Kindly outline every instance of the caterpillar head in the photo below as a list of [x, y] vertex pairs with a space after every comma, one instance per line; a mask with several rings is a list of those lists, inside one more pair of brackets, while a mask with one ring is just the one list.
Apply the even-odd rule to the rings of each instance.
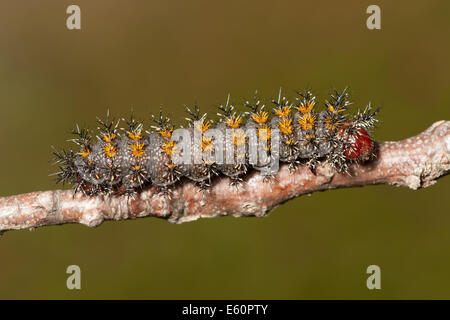
[[364, 161], [372, 158], [375, 144], [370, 135], [365, 129], [355, 126], [352, 122], [348, 122], [341, 127], [338, 133], [338, 135], [342, 140], [344, 144], [344, 154], [347, 159], [353, 161]]

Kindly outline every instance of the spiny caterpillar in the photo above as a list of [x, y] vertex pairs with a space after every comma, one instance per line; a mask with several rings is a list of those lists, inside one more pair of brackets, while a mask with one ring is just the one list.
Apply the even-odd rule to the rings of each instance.
[[[374, 157], [375, 145], [370, 134], [376, 122], [375, 116], [378, 110], [373, 111], [370, 105], [352, 117], [347, 117], [346, 112], [350, 104], [348, 91], [339, 92], [335, 90], [321, 112], [315, 111], [316, 98], [310, 91], [298, 92], [294, 103], [281, 96], [281, 89], [277, 100], [272, 100], [273, 107], [270, 111], [255, 94], [253, 101], [243, 103], [248, 112], [240, 112], [231, 104], [229, 95], [226, 104], [218, 106], [218, 123], [213, 127], [214, 122], [201, 113], [197, 105], [187, 109], [187, 126], [176, 129], [173, 123], [160, 112], [158, 116], [152, 116], [154, 124], [149, 131], [144, 130], [144, 126], [131, 116], [129, 120], [121, 119], [117, 121], [111, 119], [108, 112], [106, 120], [98, 119], [98, 134], [94, 140], [89, 130], [77, 126], [73, 133], [76, 137], [70, 140], [78, 146], [76, 151], [71, 150], [55, 151], [54, 156], [61, 170], [56, 173], [58, 182], [71, 182], [74, 186], [75, 192], [80, 191], [88, 195], [107, 194], [123, 194], [134, 195], [146, 186], [157, 185], [166, 194], [174, 184], [185, 179], [191, 180], [203, 189], [207, 189], [215, 176], [223, 175], [230, 178], [231, 184], [239, 186], [244, 175], [251, 169], [260, 170], [266, 181], [276, 174], [280, 162], [288, 164], [292, 171], [302, 164], [313, 170], [319, 162], [325, 162], [338, 172], [348, 172], [350, 163], [366, 161]], [[125, 128], [119, 127], [121, 122], [126, 124]]]

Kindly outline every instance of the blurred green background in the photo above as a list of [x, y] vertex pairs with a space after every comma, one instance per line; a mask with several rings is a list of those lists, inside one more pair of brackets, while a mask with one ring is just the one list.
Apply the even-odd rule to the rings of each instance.
[[[86, 1], [33, 1], [1, 0], [0, 5], [0, 150], [1, 196], [57, 188], [49, 174], [57, 169], [51, 165], [51, 144], [59, 148], [71, 145], [66, 141], [75, 123], [95, 128], [95, 116], [104, 116], [108, 107], [116, 117], [128, 116], [131, 109], [149, 125], [150, 114], [157, 112], [160, 105], [181, 123], [184, 105], [198, 102], [206, 112], [225, 100], [229, 91], [237, 103], [251, 96], [256, 88], [267, 98], [275, 97], [280, 86], [286, 89], [287, 95], [310, 84], [322, 103], [332, 87], [350, 86], [356, 108], [370, 102], [382, 107], [381, 124], [376, 132], [377, 140], [402, 139], [420, 132], [439, 119], [450, 120], [450, 1], [445, 1], [205, 1]], [[445, 177], [432, 187], [418, 191], [384, 185], [331, 191], [298, 198], [282, 205], [265, 218], [215, 218], [177, 225], [153, 218], [119, 222], [106, 222], [94, 230], [78, 224], [8, 232], [0, 238], [0, 298], [84, 298], [189, 299], [206, 298], [309, 299], [450, 298], [450, 231], [449, 178]], [[65, 27], [66, 9], [71, 3], [81, 6], [82, 31], [70, 31]], [[72, 264], [80, 265], [82, 272], [82, 290], [67, 291], [65, 269]], [[377, 3], [381, 8], [382, 29], [371, 31], [366, 28], [366, 7]], [[381, 266], [381, 291], [366, 289], [366, 267], [372, 264]]]

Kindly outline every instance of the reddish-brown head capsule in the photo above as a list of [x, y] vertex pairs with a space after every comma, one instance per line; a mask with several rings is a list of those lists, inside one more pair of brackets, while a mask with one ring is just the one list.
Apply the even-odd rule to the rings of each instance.
[[363, 129], [359, 128], [355, 128], [351, 123], [347, 123], [342, 126], [339, 131], [339, 136], [343, 139], [344, 143], [344, 154], [347, 159], [352, 160], [366, 160], [372, 157], [374, 146], [374, 142], [367, 131]]

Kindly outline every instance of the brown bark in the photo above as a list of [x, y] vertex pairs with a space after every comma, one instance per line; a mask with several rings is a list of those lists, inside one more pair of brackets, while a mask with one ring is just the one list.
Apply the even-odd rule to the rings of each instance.
[[153, 216], [166, 219], [171, 222], [178, 223], [195, 220], [201, 217], [212, 217], [227, 215], [238, 217], [243, 216], [264, 216], [272, 209], [288, 200], [298, 196], [320, 190], [376, 184], [386, 184], [409, 187], [414, 190], [434, 184], [438, 178], [450, 172], [450, 121], [439, 121], [417, 136], [397, 142], [378, 142], [378, 155], [376, 159], [364, 164], [356, 164], [351, 167], [350, 174], [337, 173], [327, 166], [321, 164], [314, 173], [306, 167], [300, 167], [296, 172], [290, 172], [286, 165], [281, 166], [274, 182], [264, 184], [259, 172], [252, 172], [248, 174], [242, 187], [237, 191], [235, 187], [229, 185], [229, 179], [224, 177], [218, 178], [208, 191], [203, 192], [190, 182], [185, 182], [174, 188], [170, 200], [153, 187], [143, 191], [134, 199], [128, 199], [124, 196], [100, 197], [88, 197], [81, 194], [75, 194], [70, 190], [60, 190], [37, 192], [0, 198], [0, 231], [12, 230], [67, 223], [81, 223], [91, 227], [99, 226], [105, 219], [120, 220], [140, 217]]

